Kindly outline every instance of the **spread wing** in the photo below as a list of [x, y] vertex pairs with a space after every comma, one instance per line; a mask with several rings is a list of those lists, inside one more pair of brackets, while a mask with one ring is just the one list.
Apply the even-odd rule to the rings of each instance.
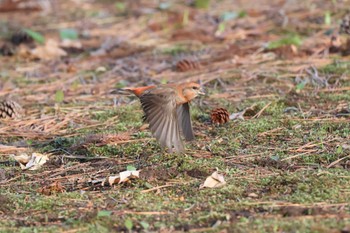
[[194, 139], [194, 135], [191, 123], [190, 113], [189, 108], [189, 104], [187, 103], [185, 103], [177, 107], [178, 125], [179, 123], [182, 132], [185, 137], [186, 140], [189, 141]]
[[180, 134], [179, 126], [177, 118], [175, 92], [172, 88], [163, 88], [161, 89], [153, 89], [147, 92], [140, 96], [141, 105], [145, 114], [145, 119], [149, 124], [150, 129], [152, 133], [160, 143], [162, 147], [168, 147], [171, 151], [173, 148], [178, 152], [183, 151], [184, 147], [181, 139]]

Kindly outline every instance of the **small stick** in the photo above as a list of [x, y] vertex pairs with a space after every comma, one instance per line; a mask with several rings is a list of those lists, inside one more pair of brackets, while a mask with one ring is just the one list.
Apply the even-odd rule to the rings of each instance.
[[166, 212], [152, 211], [144, 212], [146, 211], [141, 212], [129, 211], [123, 211], [124, 214], [130, 214], [145, 215], [164, 215], [171, 214], [170, 212]]
[[252, 117], [253, 118], [259, 118], [262, 113], [273, 103], [271, 102], [270, 102], [262, 108], [257, 114]]
[[347, 158], [350, 158], [350, 155], [343, 157], [333, 162], [327, 166], [327, 168], [331, 168], [332, 167], [341, 161]]
[[161, 189], [162, 188], [174, 186], [175, 185], [167, 184], [165, 185], [159, 186], [145, 190], [141, 191], [141, 193], [147, 193], [152, 191]]
[[279, 128], [272, 129], [258, 134], [257, 136], [263, 136], [267, 135], [271, 133], [273, 133], [282, 129], [284, 129], [284, 127], [277, 127]]
[[282, 159], [280, 160], [283, 161], [299, 157], [304, 155], [309, 154], [313, 152], [315, 152], [318, 150], [311, 150], [309, 151], [295, 155]]

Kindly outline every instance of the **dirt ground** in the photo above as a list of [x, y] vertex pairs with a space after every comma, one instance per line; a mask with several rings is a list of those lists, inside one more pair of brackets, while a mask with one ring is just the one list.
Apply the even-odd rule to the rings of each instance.
[[[122, 0], [72, 0], [22, 1], [7, 0], [0, 3], [0, 232], [261, 232], [350, 232], [350, 107], [350, 29], [349, 0], [324, 1], [320, 0], [222, 1], [190, 0], [169, 1]], [[191, 102], [192, 121], [196, 138], [193, 142], [186, 142], [186, 153], [169, 154], [162, 150], [142, 121], [142, 112], [137, 97], [117, 93], [120, 88], [189, 81], [201, 82], [207, 94]], [[49, 160], [33, 169], [22, 169], [15, 158], [24, 153], [48, 156]], [[220, 187], [202, 187], [206, 179], [216, 170], [224, 178], [224, 182], [215, 180]], [[229, 121], [223, 124], [215, 124], [212, 119], [218, 117]], [[119, 175], [126, 171], [133, 174], [123, 181]], [[223, 108], [223, 115], [218, 116], [216, 108]]]

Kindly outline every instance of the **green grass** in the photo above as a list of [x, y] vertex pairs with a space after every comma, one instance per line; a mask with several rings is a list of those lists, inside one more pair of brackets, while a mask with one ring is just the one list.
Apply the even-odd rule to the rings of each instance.
[[[150, 230], [172, 227], [180, 231], [197, 228], [210, 229], [214, 231], [228, 227], [242, 233], [246, 228], [253, 232], [278, 232], [282, 229], [287, 232], [295, 230], [302, 232], [315, 232], [331, 226], [340, 229], [345, 226], [336, 218], [329, 218], [320, 225], [318, 215], [309, 204], [318, 203], [326, 203], [333, 204], [349, 202], [350, 173], [346, 170], [338, 168], [326, 170], [325, 166], [346, 155], [346, 151], [338, 149], [337, 143], [330, 147], [328, 142], [330, 138], [346, 139], [349, 135], [347, 123], [329, 122], [300, 122], [289, 118], [284, 112], [285, 106], [282, 101], [272, 102], [259, 118], [242, 121], [235, 121], [222, 126], [211, 127], [203, 130], [211, 139], [187, 144], [189, 154], [167, 154], [161, 149], [156, 141], [151, 140], [149, 132], [138, 132], [138, 128], [142, 123], [138, 104], [104, 112], [90, 113], [94, 120], [103, 122], [114, 116], [118, 122], [109, 130], [116, 133], [133, 129], [137, 132], [131, 137], [135, 139], [146, 139], [146, 141], [137, 141], [120, 145], [108, 145], [98, 146], [90, 143], [83, 151], [90, 158], [103, 156], [115, 159], [131, 159], [135, 161], [133, 165], [142, 170], [154, 169], [146, 178], [108, 188], [97, 196], [88, 192], [72, 191], [46, 196], [36, 192], [43, 186], [41, 182], [25, 185], [30, 176], [24, 175], [22, 180], [17, 182], [21, 188], [17, 189], [12, 186], [0, 188], [6, 199], [2, 208], [11, 215], [26, 214], [25, 220], [0, 221], [0, 225], [4, 232], [10, 232], [15, 226], [21, 226], [22, 232], [30, 232], [34, 229], [39, 232], [53, 232], [65, 229], [75, 228], [85, 232], [116, 230], [126, 230], [125, 221], [130, 218], [134, 230], [144, 230], [145, 225]], [[198, 189], [205, 179], [215, 168], [224, 173], [227, 185], [218, 189]], [[42, 151], [50, 151], [59, 149], [67, 150], [84, 139], [84, 137], [67, 138], [59, 137], [49, 143]], [[275, 218], [273, 214], [283, 214], [284, 209], [272, 203], [296, 203], [306, 210], [290, 216]], [[316, 152], [285, 161], [281, 160], [296, 154], [290, 151], [310, 142], [319, 144], [312, 147]], [[194, 157], [191, 149], [204, 148], [211, 150], [212, 156], [208, 158]], [[161, 188], [159, 195], [154, 192], [141, 193], [146, 189], [168, 183], [167, 181], [175, 182], [169, 187]], [[248, 154], [257, 155], [245, 158], [243, 167], [226, 159]], [[195, 118], [200, 119], [207, 117], [206, 113], [193, 106]], [[293, 228], [293, 223], [300, 222], [303, 216], [310, 216], [297, 228]], [[257, 102], [257, 111], [261, 110], [268, 102]], [[42, 225], [45, 221], [49, 223], [53, 221], [59, 221], [57, 226], [50, 224], [47, 228]], [[263, 134], [277, 128], [281, 128], [276, 135]], [[201, 121], [194, 121], [195, 128], [203, 128]], [[84, 132], [86, 135], [96, 133], [96, 129], [90, 129]], [[110, 215], [99, 216], [100, 211], [110, 211]], [[255, 174], [245, 175], [251, 169], [255, 169]], [[132, 211], [121, 215], [118, 211]], [[7, 172], [15, 168], [4, 167]], [[41, 227], [33, 227], [36, 223], [41, 223]], [[121, 165], [120, 170], [125, 170], [126, 166]], [[302, 169], [294, 168], [298, 164]], [[74, 164], [67, 163], [68, 168]], [[265, 214], [272, 217], [266, 219]], [[31, 172], [35, 174], [42, 171]]]

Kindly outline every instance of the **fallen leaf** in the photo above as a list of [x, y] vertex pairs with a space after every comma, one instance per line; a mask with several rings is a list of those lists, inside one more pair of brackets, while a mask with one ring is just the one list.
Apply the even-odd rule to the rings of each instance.
[[41, 44], [44, 44], [45, 42], [45, 37], [41, 34], [30, 29], [24, 29], [24, 32], [37, 42]]
[[229, 117], [230, 120], [236, 120], [234, 119], [244, 120], [244, 115], [246, 111], [245, 110], [240, 112], [234, 113], [232, 113]]
[[27, 153], [23, 153], [17, 156], [13, 155], [10, 155], [19, 163], [22, 170], [36, 170], [38, 169], [49, 160], [48, 155], [44, 154], [36, 153], [32, 153], [31, 155], [25, 154]]
[[108, 182], [108, 184], [111, 186], [116, 183], [118, 184], [126, 182], [130, 180], [131, 179], [139, 178], [140, 170], [136, 171], [136, 170], [131, 171], [127, 170], [127, 171], [120, 172], [118, 175], [114, 176], [109, 176], [103, 183], [102, 181], [102, 186], [104, 186], [105, 182], [109, 181]]
[[99, 73], [103, 73], [107, 71], [107, 68], [103, 66], [100, 66], [96, 68], [95, 72]]
[[[111, 187], [112, 185], [119, 182], [120, 180], [120, 176], [118, 175], [116, 176], [112, 176], [108, 177], [108, 182]], [[103, 181], [102, 186], [104, 186], [104, 182]]]
[[210, 188], [216, 188], [221, 187], [226, 184], [225, 180], [223, 175], [218, 173], [218, 171], [216, 171], [211, 174], [211, 175], [207, 177], [204, 183], [200, 187], [200, 189], [207, 187]]
[[66, 39], [62, 39], [64, 40], [60, 43], [60, 47], [67, 48], [72, 48], [81, 49], [82, 47], [82, 45], [80, 41], [78, 40]]
[[65, 189], [59, 181], [57, 181], [49, 185], [42, 187], [38, 189], [38, 192], [44, 195], [48, 195], [47, 196], [51, 195], [55, 193], [61, 193], [65, 192]]
[[238, 119], [241, 120], [245, 120], [244, 116], [254, 116], [256, 115], [258, 111], [257, 112], [256, 105], [254, 104], [251, 106], [246, 108], [242, 111], [236, 113], [232, 113], [229, 117], [230, 120], [234, 120]]
[[248, 197], [254, 198], [258, 198], [259, 197], [258, 194], [254, 193], [250, 193], [249, 192]]
[[24, 44], [20, 44], [17, 49], [16, 55], [24, 59], [30, 58], [31, 56], [31, 52], [29, 48], [25, 45]]
[[66, 56], [67, 54], [64, 50], [60, 48], [58, 43], [54, 40], [53, 39], [49, 39], [45, 44], [46, 45], [36, 47], [35, 49], [31, 50], [31, 55], [35, 58], [41, 59], [44, 60], [51, 60], [59, 58], [63, 56]]
[[119, 184], [127, 181], [131, 179], [132, 178], [139, 178], [139, 175], [140, 171], [126, 171], [119, 173], [120, 177]]
[[124, 223], [125, 227], [129, 230], [130, 233], [133, 227], [133, 224], [131, 219], [126, 219]]
[[22, 164], [26, 164], [28, 163], [30, 159], [28, 155], [24, 153], [25, 154], [21, 154], [17, 156], [13, 155], [12, 156], [18, 163], [19, 161], [21, 168], [22, 166], [26, 167]]

